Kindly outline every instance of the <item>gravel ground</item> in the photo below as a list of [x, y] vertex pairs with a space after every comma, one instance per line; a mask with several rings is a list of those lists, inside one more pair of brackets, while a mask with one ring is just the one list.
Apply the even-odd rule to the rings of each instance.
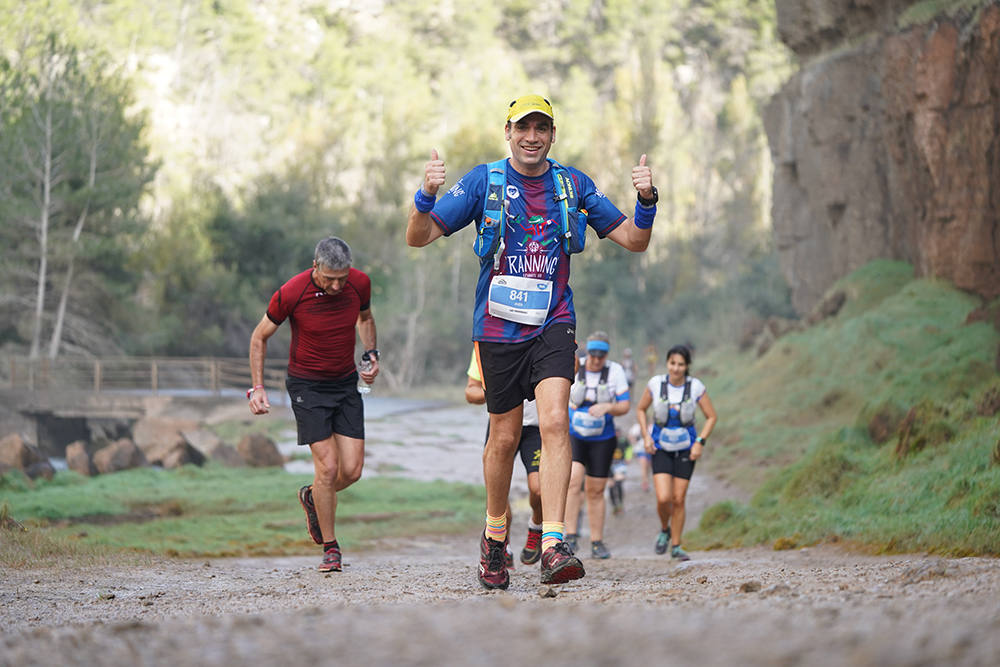
[[[320, 556], [196, 561], [160, 560], [146, 566], [75, 569], [28, 569], [0, 572], [0, 665], [263, 665], [314, 660], [340, 664], [541, 664], [856, 665], [998, 665], [1000, 657], [1000, 562], [984, 558], [946, 559], [919, 554], [887, 557], [865, 556], [830, 546], [778, 552], [764, 548], [692, 553], [693, 561], [679, 564], [652, 552], [657, 527], [651, 494], [641, 493], [632, 470], [623, 516], [608, 516], [605, 539], [614, 556], [603, 562], [584, 557], [587, 577], [553, 589], [554, 597], [542, 597], [537, 567], [516, 564], [508, 592], [484, 591], [476, 583], [477, 536], [386, 541], [368, 550], [345, 553], [345, 572], [324, 575], [314, 570]], [[476, 461], [472, 453], [481, 446], [482, 420], [465, 407], [425, 411], [408, 419], [406, 428], [432, 432], [435, 424], [456, 437], [443, 437], [451, 461]], [[689, 502], [693, 526], [704, 507], [733, 493], [696, 471]], [[522, 547], [526, 519], [523, 499], [517, 506], [512, 546]], [[369, 451], [377, 461], [384, 446], [370, 436]], [[468, 481], [481, 480], [481, 472], [466, 462]]]

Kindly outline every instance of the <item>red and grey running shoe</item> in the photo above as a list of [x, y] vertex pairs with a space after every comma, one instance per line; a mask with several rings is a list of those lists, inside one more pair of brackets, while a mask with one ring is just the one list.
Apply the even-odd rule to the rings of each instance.
[[331, 546], [325, 550], [322, 562], [318, 568], [320, 572], [338, 572], [342, 571], [342, 556], [341, 552], [337, 546]]
[[580, 560], [574, 556], [566, 543], [562, 541], [542, 552], [540, 571], [542, 584], [559, 584], [584, 577], [585, 571]]
[[307, 520], [307, 529], [310, 536], [316, 544], [322, 545], [324, 542], [315, 507], [312, 496], [312, 485], [307, 485], [300, 488], [298, 494], [298, 498], [305, 512]]
[[542, 530], [529, 528], [526, 543], [520, 555], [520, 559], [522, 563], [530, 565], [535, 563], [541, 558], [541, 544]]
[[479, 580], [483, 587], [489, 589], [507, 589], [509, 582], [509, 576], [506, 563], [506, 540], [502, 542], [487, 538], [484, 532], [481, 539], [481, 557], [479, 567]]

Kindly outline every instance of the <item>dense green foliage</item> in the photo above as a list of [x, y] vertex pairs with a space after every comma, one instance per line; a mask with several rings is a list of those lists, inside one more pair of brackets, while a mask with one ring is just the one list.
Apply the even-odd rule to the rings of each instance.
[[[309, 553], [315, 546], [305, 531], [305, 520], [294, 491], [311, 480], [311, 476], [290, 474], [279, 468], [257, 469], [229, 469], [210, 464], [202, 468], [190, 466], [168, 471], [153, 467], [88, 478], [63, 470], [51, 480], [30, 482], [18, 472], [0, 477], [0, 490], [11, 514], [31, 528], [43, 528], [48, 538], [73, 540], [81, 544], [188, 557]], [[484, 498], [482, 487], [442, 482], [424, 482], [378, 477], [341, 492], [337, 526], [338, 541], [355, 549], [364, 548], [365, 543], [382, 537], [406, 534], [440, 534], [465, 531], [481, 521]]]
[[1000, 437], [986, 397], [1000, 394], [1000, 381], [994, 368], [1000, 333], [986, 322], [966, 322], [979, 301], [941, 282], [913, 278], [910, 265], [879, 260], [862, 268], [833, 287], [847, 292], [848, 300], [838, 315], [804, 331], [785, 335], [761, 358], [731, 352], [708, 356], [694, 371], [706, 370], [708, 388], [721, 418], [708, 467], [754, 495], [747, 505], [729, 501], [711, 508], [689, 540], [692, 546], [774, 543], [777, 549], [834, 539], [853, 541], [878, 551], [930, 551], [948, 554], [1000, 554]]
[[[559, 134], [552, 156], [581, 168], [630, 216], [634, 198], [629, 169], [646, 152], [660, 191], [660, 210], [650, 251], [634, 256], [607, 242], [596, 243], [575, 262], [574, 292], [582, 329], [607, 328], [621, 347], [659, 343], [665, 326], [704, 345], [731, 339], [746, 314], [789, 313], [787, 291], [776, 269], [769, 237], [770, 165], [758, 110], [791, 70], [786, 52], [777, 40], [772, 2], [721, 0], [558, 0], [554, 2], [422, 0], [332, 4], [318, 0], [106, 2], [0, 0], [0, 36], [11, 72], [27, 73], [33, 66], [10, 46], [30, 35], [58, 34], [60, 44], [94, 62], [107, 53], [121, 108], [142, 112], [134, 116], [155, 163], [137, 154], [132, 163], [160, 166], [139, 210], [123, 195], [121, 210], [142, 235], [117, 234], [104, 247], [103, 262], [78, 267], [88, 278], [73, 285], [70, 304], [102, 306], [88, 323], [102, 332], [107, 346], [128, 353], [241, 355], [272, 291], [296, 269], [306, 268], [315, 239], [331, 232], [345, 237], [355, 250], [357, 266], [373, 276], [385, 380], [396, 387], [455, 377], [467, 353], [475, 262], [469, 229], [420, 251], [407, 248], [402, 235], [407, 209], [431, 147], [446, 159], [450, 183], [475, 164], [504, 155], [503, 114], [509, 99], [528, 91], [544, 92], [555, 104]], [[38, 303], [22, 288], [19, 308], [7, 301], [5, 315], [18, 326], [0, 332], [0, 341], [16, 352], [31, 344], [23, 302]], [[43, 334], [55, 327], [54, 299], [45, 299], [39, 321]], [[74, 351], [101, 352], [82, 338]], [[29, 270], [38, 250], [20, 255]], [[58, 282], [62, 264], [41, 284]], [[28, 271], [17, 285], [36, 286]], [[38, 245], [25, 234], [17, 247]], [[271, 356], [285, 354], [276, 343]]]

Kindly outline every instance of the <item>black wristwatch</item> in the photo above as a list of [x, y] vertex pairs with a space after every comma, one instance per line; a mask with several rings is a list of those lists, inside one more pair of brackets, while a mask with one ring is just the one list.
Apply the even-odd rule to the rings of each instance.
[[708, 443], [707, 442], [706, 438], [702, 437], [698, 437], [695, 442], [699, 443], [703, 446], [704, 446]]
[[370, 359], [374, 358], [374, 360], [379, 361], [380, 359], [380, 354], [378, 349], [372, 348], [374, 349], [366, 350], [362, 356], [363, 359]]
[[656, 205], [658, 201], [658, 192], [655, 186], [652, 189], [652, 199], [644, 199], [640, 193], [637, 193], [637, 197], [638, 203], [642, 206], [647, 207], [651, 207]]

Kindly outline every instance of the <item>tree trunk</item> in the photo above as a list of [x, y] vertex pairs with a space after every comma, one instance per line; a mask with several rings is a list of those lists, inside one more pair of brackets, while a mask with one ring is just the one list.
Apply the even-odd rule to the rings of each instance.
[[[49, 347], [49, 359], [55, 359], [58, 355], [61, 341], [66, 309], [68, 302], [68, 294], [72, 284], [76, 254], [75, 249], [79, 242], [88, 215], [90, 202], [88, 196], [88, 201], [85, 205], [75, 225], [65, 279], [61, 295]], [[94, 133], [91, 138], [90, 151], [90, 160], [88, 178], [88, 188], [92, 192], [96, 182], [97, 157], [100, 140], [99, 134], [96, 129], [92, 128]]]
[[42, 157], [43, 167], [42, 190], [42, 199], [39, 218], [39, 228], [38, 232], [40, 253], [37, 283], [36, 300], [31, 344], [29, 357], [33, 359], [39, 357], [41, 331], [46, 291], [48, 248], [48, 234], [51, 199], [52, 173], [52, 111], [50, 105], [46, 109], [44, 124], [44, 151]]

